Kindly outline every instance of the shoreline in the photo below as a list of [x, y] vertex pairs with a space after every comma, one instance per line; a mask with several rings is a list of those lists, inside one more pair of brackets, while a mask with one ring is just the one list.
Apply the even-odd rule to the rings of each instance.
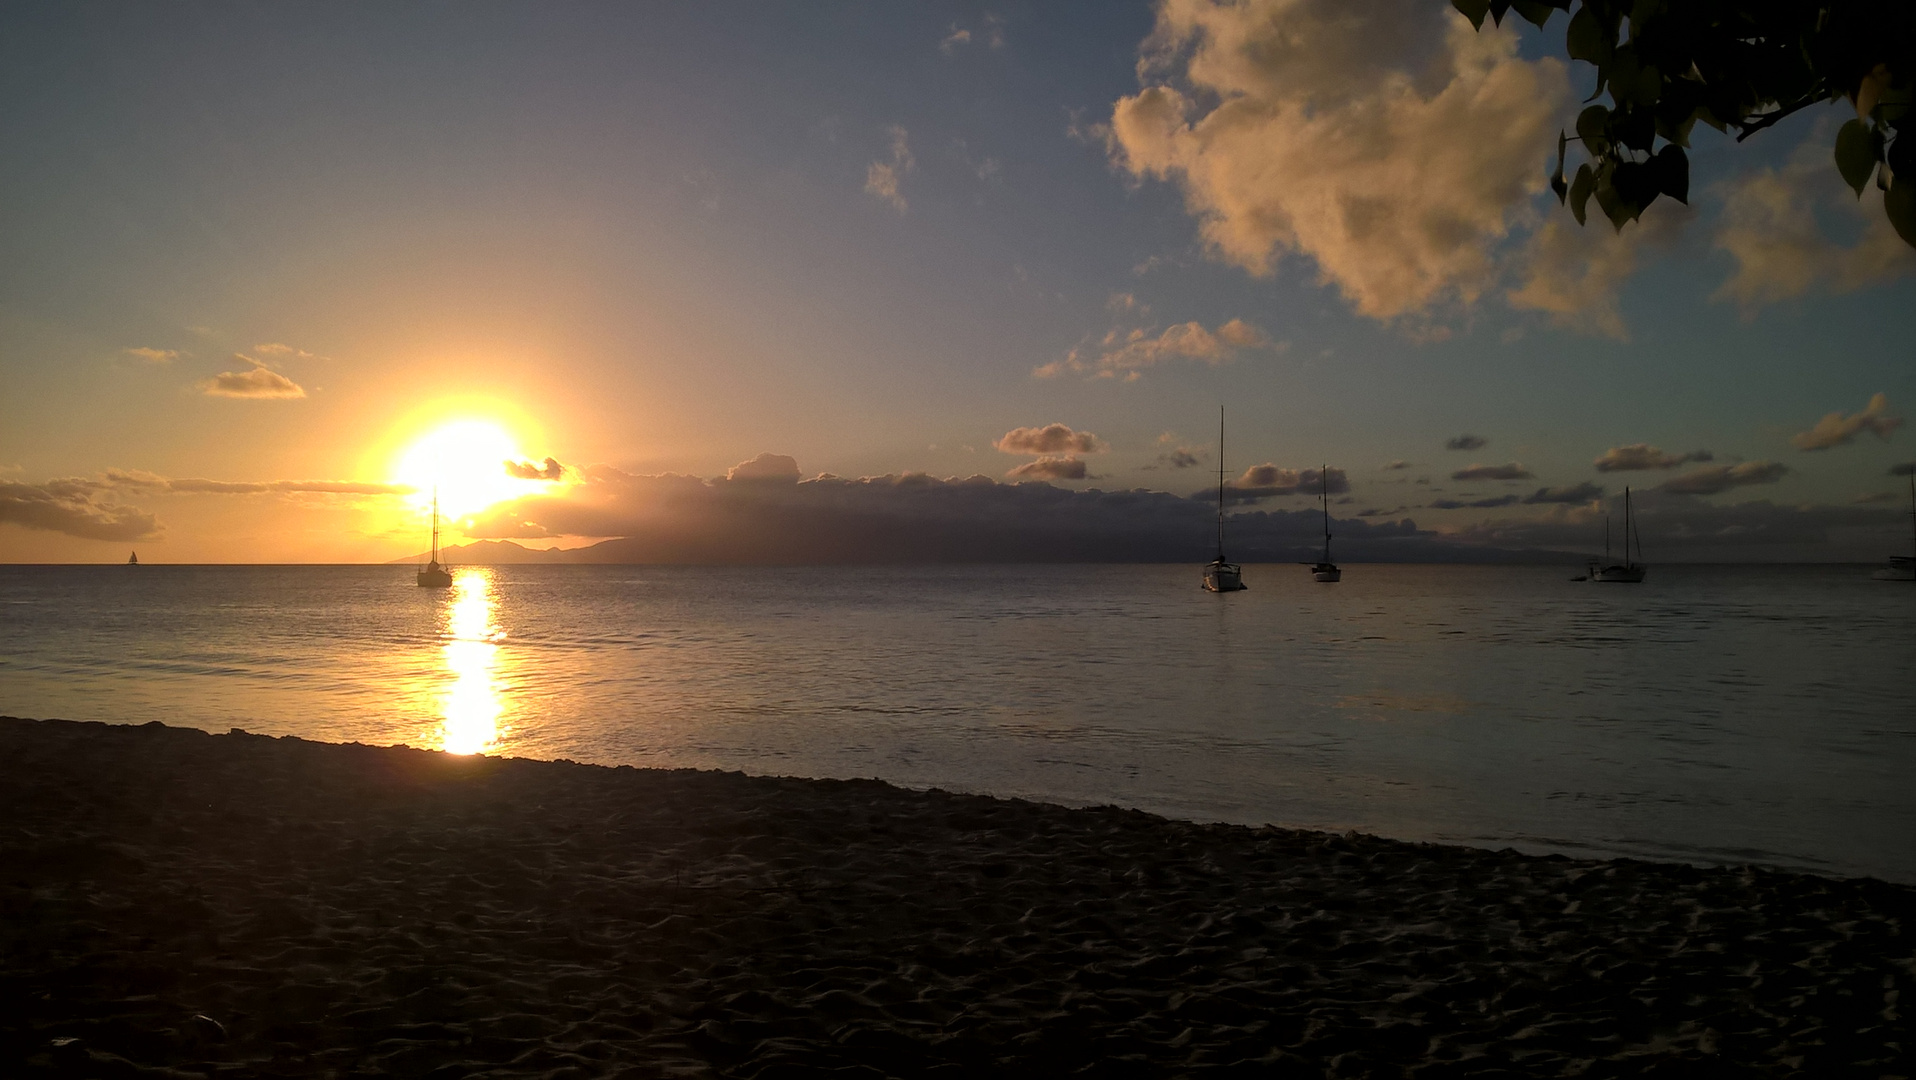
[[1072, 808], [884, 784], [583, 765], [171, 728], [0, 718], [0, 1005], [0, 1058], [28, 1062], [27, 1075], [354, 1075], [797, 1076], [850, 1067], [849, 1075], [1456, 1075], [1781, 1074], [1863, 1068], [1870, 1075], [1916, 1074], [1903, 1000], [1916, 973], [1916, 887], [1774, 870], [1542, 856], [1279, 829], [1183, 822], [1110, 807]]

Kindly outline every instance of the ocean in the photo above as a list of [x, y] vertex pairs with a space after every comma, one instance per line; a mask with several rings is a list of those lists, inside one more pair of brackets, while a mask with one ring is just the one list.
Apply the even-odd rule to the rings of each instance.
[[1303, 827], [1536, 852], [1772, 866], [1916, 882], [1916, 590], [1847, 566], [1655, 566], [1642, 586], [1572, 583], [1573, 567], [1350, 565], [1341, 584], [1315, 584], [1299, 565], [1247, 565], [1248, 592], [1219, 596], [1199, 590], [1199, 566], [1075, 565], [782, 568], [599, 566], [464, 567], [449, 591], [416, 588], [410, 566], [0, 566], [0, 715], [172, 725], [611, 764], [862, 778], [1079, 805], [1117, 804], [1184, 819]]

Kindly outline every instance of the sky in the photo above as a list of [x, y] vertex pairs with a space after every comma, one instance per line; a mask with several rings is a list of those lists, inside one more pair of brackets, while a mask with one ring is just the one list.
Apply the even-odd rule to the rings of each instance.
[[1916, 253], [1890, 232], [1873, 189], [1859, 202], [1839, 180], [1829, 150], [1847, 104], [1807, 110], [1744, 143], [1698, 128], [1688, 208], [1664, 199], [1626, 230], [1577, 225], [1546, 188], [1558, 138], [1593, 87], [1593, 71], [1562, 56], [1562, 23], [1474, 31], [1444, 3], [1166, 0], [1138, 4], [10, 3], [0, 11], [0, 503], [0, 562], [345, 562], [399, 559], [424, 550], [434, 485], [448, 513], [447, 538], [577, 549], [617, 538], [630, 558], [796, 562], [888, 557], [1207, 558], [1214, 543], [1220, 406], [1232, 528], [1248, 555], [1284, 559], [1319, 541], [1321, 497], [1348, 558], [1446, 559], [1590, 552], [1629, 486], [1649, 561], [1877, 560], [1909, 546], [1907, 410], [1916, 399]]

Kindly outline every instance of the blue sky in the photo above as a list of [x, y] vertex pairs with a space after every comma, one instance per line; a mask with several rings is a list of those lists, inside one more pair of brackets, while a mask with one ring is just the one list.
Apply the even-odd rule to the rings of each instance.
[[[1228, 469], [1333, 467], [1349, 480], [1342, 516], [1369, 510], [1466, 543], [1555, 513], [1553, 538], [1589, 526], [1601, 504], [1433, 508], [1578, 485], [1657, 487], [1690, 470], [1764, 461], [1785, 467], [1716, 494], [1667, 496], [1701, 530], [1710, 511], [1760, 499], [1839, 526], [1751, 557], [1870, 557], [1898, 529], [1896, 493], [1890, 467], [1916, 457], [1898, 420], [1915, 396], [1913, 253], [1881, 241], [1880, 212], [1854, 209], [1828, 160], [1840, 106], [1803, 114], [1744, 144], [1699, 130], [1689, 213], [1661, 204], [1618, 240], [1599, 222], [1580, 230], [1541, 188], [1557, 132], [1589, 90], [1590, 69], [1555, 58], [1562, 23], [1496, 51], [1496, 34], [1461, 43], [1446, 5], [1154, 4], [9, 5], [0, 16], [0, 237], [0, 484], [0, 560], [105, 559], [133, 544], [179, 560], [395, 558], [417, 548], [415, 520], [382, 493], [285, 489], [289, 482], [382, 485], [406, 441], [455, 414], [496, 417], [532, 461], [554, 456], [578, 481], [554, 496], [598, 499], [589, 470], [715, 477], [762, 453], [792, 457], [801, 476], [1006, 476], [1041, 455], [994, 449], [1010, 430], [1058, 423], [1097, 441], [1052, 478], [1066, 490], [1147, 488], [1186, 495], [1206, 486], [1219, 404], [1232, 416]], [[1598, 455], [1637, 443], [1712, 460], [1631, 472], [1595, 472]], [[1400, 244], [1354, 239], [1364, 201], [1422, 239]], [[1849, 440], [1807, 451], [1791, 443], [1829, 413], [1855, 418]], [[1518, 463], [1529, 476], [1507, 481], [1452, 481], [1465, 466]], [[1484, 74], [1476, 111], [1448, 108], [1469, 65]], [[1144, 107], [1174, 96], [1186, 110], [1171, 130]], [[594, 538], [495, 527], [530, 542], [578, 544]], [[181, 478], [277, 490], [167, 487]], [[1305, 508], [1308, 499], [1275, 495], [1264, 508]], [[1734, 556], [1736, 533], [1698, 555]]]

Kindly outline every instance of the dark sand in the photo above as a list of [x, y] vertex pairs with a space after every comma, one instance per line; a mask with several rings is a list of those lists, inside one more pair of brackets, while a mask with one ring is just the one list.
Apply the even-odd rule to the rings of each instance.
[[1753, 869], [1566, 860], [1284, 830], [1186, 824], [1115, 809], [1080, 810], [887, 786], [493, 759], [176, 729], [0, 720], [0, 1076], [604, 1076], [1527, 1076], [1910, 1075], [1916, 1068], [1902, 996], [1916, 977], [1916, 889]]

